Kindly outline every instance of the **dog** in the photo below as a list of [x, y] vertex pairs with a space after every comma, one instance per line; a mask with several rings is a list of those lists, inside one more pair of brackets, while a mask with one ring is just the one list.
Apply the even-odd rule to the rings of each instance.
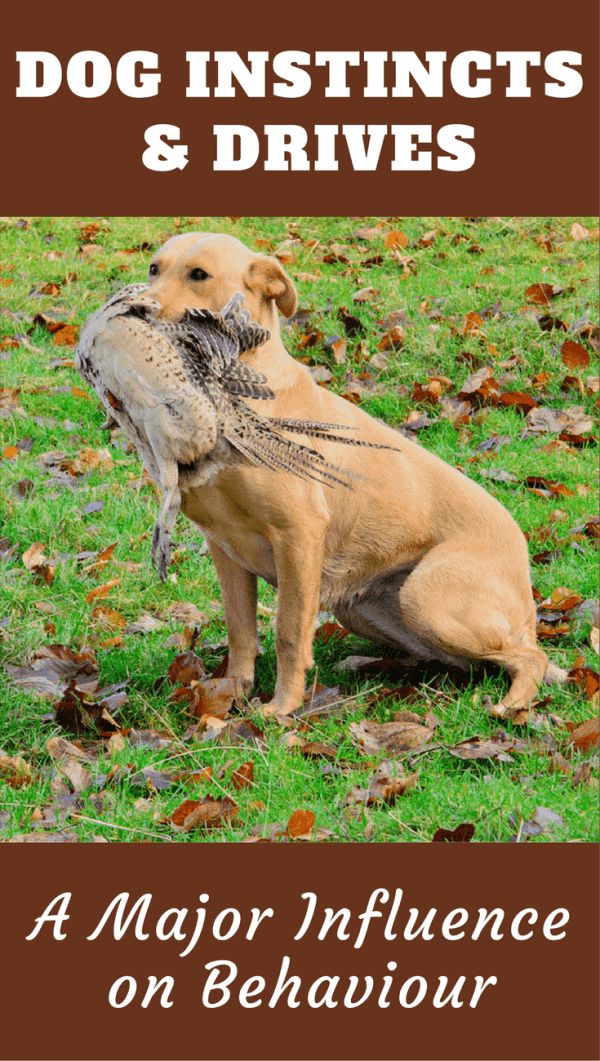
[[512, 682], [496, 713], [529, 706], [543, 680], [560, 680], [564, 673], [553, 667], [536, 642], [536, 620], [526, 539], [509, 512], [480, 486], [430, 452], [314, 382], [307, 368], [287, 354], [280, 336], [279, 313], [289, 318], [298, 307], [295, 286], [276, 258], [253, 252], [232, 236], [198, 232], [173, 237], [162, 246], [149, 265], [149, 294], [162, 306], [157, 316], [178, 321], [189, 307], [217, 311], [239, 290], [254, 321], [271, 331], [270, 341], [243, 358], [267, 379], [275, 397], [268, 410], [269, 416], [305, 419], [343, 425], [380, 449], [352, 448], [321, 440], [307, 439], [330, 463], [343, 465], [354, 477], [351, 488], [308, 482], [264, 468], [243, 465], [222, 469], [207, 486], [182, 490], [182, 512], [203, 530], [221, 587], [229, 642], [228, 674], [250, 690], [259, 648], [256, 614], [258, 576], [278, 589], [276, 638], [277, 676], [274, 695], [264, 713], [286, 717], [302, 704], [307, 670], [313, 665], [312, 640], [318, 609], [329, 609], [351, 633], [424, 660], [434, 660], [466, 670], [486, 660], [504, 667]]

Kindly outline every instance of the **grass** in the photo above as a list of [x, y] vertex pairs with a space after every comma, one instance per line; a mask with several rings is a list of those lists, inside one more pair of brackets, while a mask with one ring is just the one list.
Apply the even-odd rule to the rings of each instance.
[[[417, 435], [421, 443], [495, 493], [530, 536], [531, 557], [556, 547], [535, 529], [549, 526], [549, 514], [558, 508], [559, 552], [549, 563], [532, 563], [533, 584], [544, 597], [564, 586], [586, 599], [597, 597], [597, 547], [593, 537], [570, 539], [566, 532], [597, 508], [597, 445], [541, 448], [557, 435], [525, 437], [523, 416], [516, 408], [487, 407], [458, 430], [435, 406], [414, 401], [413, 384], [441, 374], [461, 386], [473, 367], [455, 357], [468, 354], [511, 376], [504, 386], [535, 395], [537, 374], [548, 373], [542, 404], [556, 408], [580, 405], [595, 414], [598, 392], [586, 393], [586, 376], [597, 374], [597, 358], [580, 374], [584, 390], [560, 390], [564, 376], [578, 374], [561, 363], [560, 348], [568, 332], [542, 330], [536, 318], [522, 310], [528, 286], [544, 282], [565, 289], [542, 311], [571, 324], [586, 316], [597, 323], [598, 239], [573, 240], [573, 221], [593, 230], [594, 218], [389, 218], [380, 234], [361, 242], [352, 233], [383, 219], [311, 218], [112, 218], [108, 219], [34, 218], [0, 222], [0, 277], [5, 313], [0, 314], [0, 387], [22, 390], [0, 410], [0, 515], [6, 540], [19, 548], [0, 567], [0, 652], [4, 663], [23, 665], [40, 645], [54, 643], [95, 649], [102, 686], [129, 680], [119, 724], [172, 734], [172, 746], [157, 749], [125, 742], [111, 750], [96, 742], [89, 768], [95, 780], [64, 825], [81, 839], [238, 842], [254, 827], [287, 820], [299, 807], [314, 811], [317, 824], [344, 841], [430, 841], [436, 829], [473, 821], [476, 841], [503, 841], [518, 831], [510, 815], [528, 819], [539, 805], [556, 811], [566, 823], [535, 840], [597, 841], [597, 780], [572, 786], [577, 769], [591, 754], [573, 750], [564, 773], [535, 743], [536, 733], [504, 722], [507, 732], [532, 737], [532, 747], [509, 761], [457, 759], [445, 748], [476, 734], [488, 738], [498, 727], [481, 706], [484, 693], [498, 702], [507, 688], [507, 676], [493, 669], [466, 681], [438, 672], [407, 669], [404, 679], [343, 677], [352, 699], [340, 713], [314, 721], [301, 735], [335, 749], [334, 765], [290, 751], [279, 724], [246, 710], [265, 733], [265, 748], [179, 741], [190, 720], [161, 680], [178, 649], [164, 643], [183, 627], [164, 616], [169, 604], [189, 600], [209, 616], [195, 647], [210, 671], [224, 655], [226, 640], [218, 583], [210, 560], [198, 549], [201, 533], [181, 517], [177, 527], [179, 562], [163, 585], [149, 564], [150, 537], [157, 510], [157, 490], [140, 482], [142, 463], [121, 438], [113, 448], [100, 428], [105, 413], [71, 366], [51, 367], [54, 359], [72, 359], [74, 346], [60, 346], [35, 315], [49, 313], [79, 329], [86, 317], [124, 283], [145, 279], [153, 250], [176, 231], [221, 230], [262, 251], [300, 233], [288, 271], [319, 277], [297, 281], [301, 306], [312, 310], [311, 327], [324, 336], [308, 346], [304, 331], [283, 330], [290, 353], [331, 369], [333, 390], [348, 390], [348, 372], [363, 373], [382, 338], [380, 322], [390, 310], [407, 310], [406, 343], [394, 351], [361, 404], [370, 413], [398, 427], [414, 409], [435, 419]], [[9, 772], [0, 773], [0, 836], [6, 838], [33, 830], [42, 808], [52, 803], [53, 764], [46, 743], [53, 735], [72, 737], [47, 718], [50, 703], [16, 686], [0, 673], [0, 754], [23, 757], [31, 768], [31, 783], [12, 788]], [[441, 722], [431, 743], [445, 745], [404, 764], [420, 773], [417, 786], [393, 804], [347, 806], [346, 797], [355, 784], [364, 786], [375, 765], [354, 747], [348, 726], [364, 717], [382, 723], [407, 706], [422, 716], [430, 705]], [[201, 798], [210, 792], [217, 799], [228, 793], [240, 807], [237, 818], [219, 828], [175, 833], [166, 819], [183, 800]], [[352, 637], [316, 645], [316, 670], [307, 677], [331, 687], [342, 684], [335, 664], [350, 654], [386, 655], [386, 650]], [[581, 655], [589, 667], [597, 667], [586, 620], [573, 620], [565, 636], [543, 643], [552, 661], [569, 669]], [[262, 657], [258, 662], [255, 691], [272, 692], [275, 674], [273, 592], [260, 584]], [[74, 458], [83, 449], [108, 449], [112, 463], [60, 481], [38, 459], [54, 449]], [[573, 727], [598, 713], [577, 684], [553, 689], [548, 708]], [[99, 625], [91, 613], [95, 603], [116, 611], [130, 625], [144, 612], [163, 617], [161, 629], [141, 635]], [[217, 780], [210, 782], [176, 781], [159, 790], [132, 781], [148, 765], [164, 771], [198, 771], [210, 764]], [[24, 567], [20, 557], [36, 541], [56, 568], [49, 584]], [[112, 562], [100, 573], [87, 573], [76, 554], [97, 551], [117, 541]], [[531, 474], [559, 481], [572, 493], [556, 497], [537, 496], [522, 483]], [[404, 255], [416, 262], [404, 270], [384, 245], [384, 233], [400, 229], [409, 239]], [[502, 313], [484, 318], [481, 335], [461, 332], [466, 314], [499, 301]], [[414, 704], [372, 695], [375, 687], [415, 684], [419, 694]], [[250, 758], [254, 761], [254, 785], [235, 791], [230, 772]], [[336, 365], [323, 338], [336, 333], [347, 340], [347, 363]], [[347, 337], [336, 311], [343, 305], [361, 320], [363, 335]], [[350, 263], [321, 261], [331, 240], [345, 247]], [[87, 604], [86, 596], [100, 583], [119, 578], [106, 599]], [[495, 432], [511, 440], [490, 455], [476, 448]], [[506, 485], [479, 473], [498, 467], [520, 480]], [[353, 294], [367, 286], [377, 290], [373, 299], [353, 304]], [[568, 729], [553, 730], [558, 750], [567, 751]], [[116, 782], [104, 789], [104, 776], [114, 764], [122, 764]], [[28, 479], [34, 491], [18, 498], [15, 483]], [[412, 246], [433, 229], [437, 236], [431, 246]], [[103, 508], [85, 515], [81, 508], [100, 500]], [[81, 226], [101, 222], [95, 232], [82, 233]], [[370, 267], [360, 264], [370, 257], [382, 260]], [[55, 295], [39, 291], [53, 283]], [[428, 316], [439, 305], [441, 318]]]

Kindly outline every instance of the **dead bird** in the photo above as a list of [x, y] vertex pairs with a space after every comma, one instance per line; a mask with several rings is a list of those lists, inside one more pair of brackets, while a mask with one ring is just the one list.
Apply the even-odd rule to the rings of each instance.
[[170, 560], [172, 531], [181, 505], [181, 491], [212, 482], [221, 469], [241, 460], [330, 485], [345, 485], [355, 476], [328, 462], [317, 450], [286, 437], [284, 431], [354, 445], [370, 445], [354, 438], [332, 433], [349, 429], [341, 425], [263, 416], [242, 399], [267, 400], [275, 398], [265, 376], [240, 359], [240, 355], [269, 341], [271, 331], [251, 320], [240, 291], [231, 298], [220, 314], [204, 309], [187, 310], [179, 322], [163, 321], [157, 315], [162, 306], [146, 294], [148, 284], [134, 284], [123, 288], [85, 322], [76, 354], [76, 367], [85, 380], [91, 384], [109, 413], [104, 428], [119, 425], [134, 443], [151, 478], [162, 487], [163, 501], [152, 538], [152, 560], [161, 579], [165, 579]]

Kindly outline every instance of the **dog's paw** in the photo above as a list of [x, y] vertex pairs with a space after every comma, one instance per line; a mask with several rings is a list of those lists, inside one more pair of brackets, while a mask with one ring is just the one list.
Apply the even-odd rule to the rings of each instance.
[[290, 724], [292, 714], [298, 709], [298, 705], [294, 704], [285, 705], [273, 700], [268, 703], [261, 706], [260, 711], [261, 715], [265, 718], [273, 718], [282, 725]]

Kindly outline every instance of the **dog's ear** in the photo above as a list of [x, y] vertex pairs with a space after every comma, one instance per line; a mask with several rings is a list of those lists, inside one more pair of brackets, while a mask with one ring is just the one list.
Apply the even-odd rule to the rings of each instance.
[[297, 295], [295, 287], [292, 281], [276, 258], [257, 254], [249, 266], [244, 280], [252, 290], [258, 289], [266, 299], [273, 299], [281, 313], [286, 317], [292, 317], [297, 307]]

